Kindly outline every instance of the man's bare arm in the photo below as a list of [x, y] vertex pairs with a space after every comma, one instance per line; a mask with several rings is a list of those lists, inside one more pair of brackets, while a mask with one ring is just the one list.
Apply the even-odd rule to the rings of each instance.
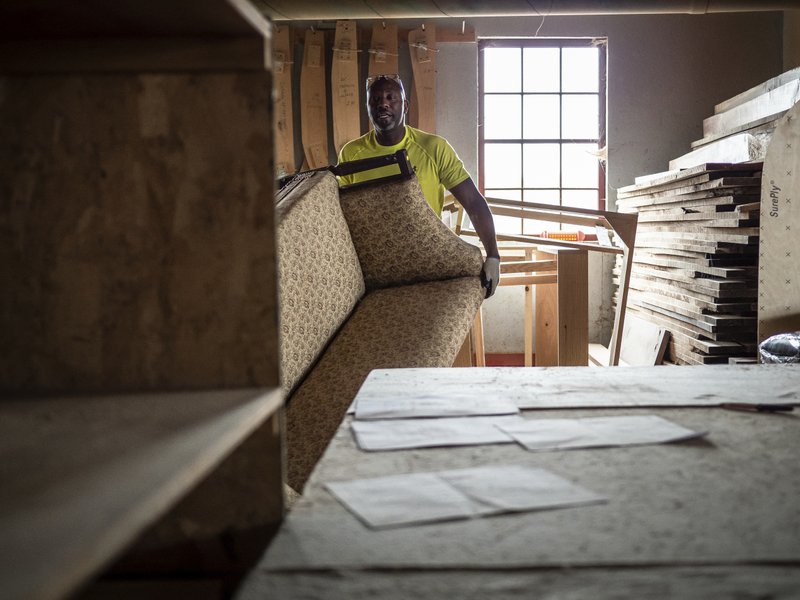
[[481, 274], [486, 291], [487, 298], [494, 294], [500, 279], [499, 266], [500, 262], [493, 219], [491, 212], [485, 199], [475, 185], [473, 179], [469, 178], [449, 190], [466, 211], [483, 245], [487, 255]]
[[493, 218], [485, 198], [479, 191], [470, 177], [449, 190], [466, 211], [483, 245], [488, 257], [500, 258], [497, 244]]

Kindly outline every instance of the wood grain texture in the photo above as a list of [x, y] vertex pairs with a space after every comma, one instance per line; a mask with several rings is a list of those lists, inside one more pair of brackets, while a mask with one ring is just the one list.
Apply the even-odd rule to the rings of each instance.
[[392, 74], [399, 73], [398, 31], [396, 23], [374, 22], [372, 29], [372, 34], [369, 51], [368, 71], [368, 75]]
[[291, 40], [291, 28], [286, 25], [276, 25], [274, 33], [273, 48], [274, 77], [275, 149], [275, 168], [277, 178], [292, 174], [297, 171], [295, 159], [293, 100], [293, 89], [294, 55]]
[[328, 141], [327, 102], [327, 75], [324, 31], [307, 30], [305, 36], [303, 64], [301, 68], [300, 87], [301, 117], [301, 135], [305, 159], [308, 169], [314, 169], [324, 167], [330, 164]]
[[412, 30], [408, 35], [408, 43], [414, 83], [413, 88], [413, 103], [416, 108], [416, 123], [411, 125], [429, 133], [436, 133], [436, 72], [437, 52], [436, 29], [432, 23], [428, 22], [425, 27]]
[[558, 299], [558, 365], [563, 366], [588, 366], [588, 253], [584, 250], [559, 250], [558, 255], [558, 273], [557, 277]]
[[771, 117], [784, 112], [793, 106], [796, 102], [800, 101], [800, 80], [796, 79], [784, 84], [728, 110], [703, 120], [703, 135], [708, 136], [724, 133], [743, 125], [755, 122], [766, 117]]
[[0, 322], [0, 380], [4, 389], [30, 392], [183, 389], [277, 384], [276, 286], [274, 265], [271, 78], [267, 72], [246, 74], [180, 75], [30, 76], [3, 79], [4, 101], [0, 122], [3, 208], [0, 224], [0, 258], [5, 284]]
[[[238, 390], [234, 391], [105, 396], [10, 399], [1, 406], [0, 443], [3, 487], [0, 491], [0, 524], [3, 534], [0, 544], [0, 570], [3, 580], [2, 598], [61, 598], [101, 568], [169, 509], [176, 501], [204, 479], [244, 440], [281, 407], [282, 399], [279, 391]], [[219, 494], [194, 497], [205, 503], [205, 509], [184, 515], [183, 529], [161, 539], [166, 545], [185, 538], [207, 539], [232, 526], [242, 529], [268, 523], [275, 525], [281, 514], [280, 451], [264, 456], [274, 463], [270, 476], [258, 481], [259, 491], [248, 498], [260, 497], [262, 511], [242, 510], [244, 497], [234, 501]], [[251, 470], [245, 478], [228, 476], [229, 496], [238, 484], [244, 490], [255, 473]], [[208, 510], [213, 501], [226, 504], [223, 510]]]
[[333, 51], [333, 60], [331, 70], [331, 95], [334, 147], [337, 155], [345, 143], [361, 136], [360, 119], [360, 81], [358, 73], [358, 39], [355, 21], [336, 21], [336, 26]]

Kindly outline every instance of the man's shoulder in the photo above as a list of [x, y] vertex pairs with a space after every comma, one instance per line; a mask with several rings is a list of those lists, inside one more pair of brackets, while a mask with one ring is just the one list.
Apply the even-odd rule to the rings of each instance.
[[421, 144], [438, 144], [443, 143], [447, 144], [447, 140], [443, 137], [437, 134], [427, 132], [413, 127], [407, 126], [409, 139]]
[[432, 156], [439, 155], [440, 153], [449, 151], [452, 147], [446, 139], [442, 136], [414, 128], [409, 127], [409, 141], [415, 144]]
[[359, 157], [358, 155], [368, 152], [374, 147], [374, 142], [371, 138], [375, 135], [371, 131], [344, 144], [340, 152], [340, 156], [345, 160], [353, 160]]

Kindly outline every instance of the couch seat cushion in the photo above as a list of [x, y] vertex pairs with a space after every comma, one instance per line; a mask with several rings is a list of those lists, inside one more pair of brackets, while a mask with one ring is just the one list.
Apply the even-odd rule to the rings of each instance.
[[484, 294], [478, 277], [466, 277], [383, 289], [367, 294], [311, 372], [287, 402], [287, 424], [288, 484], [296, 490], [301, 490], [315, 464], [321, 457], [362, 383], [372, 369], [411, 367], [450, 367], [471, 326]]

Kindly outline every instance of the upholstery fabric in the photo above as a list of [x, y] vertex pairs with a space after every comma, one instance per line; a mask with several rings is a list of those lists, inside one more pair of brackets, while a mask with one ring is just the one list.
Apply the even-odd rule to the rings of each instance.
[[313, 370], [293, 394], [287, 406], [287, 434], [288, 484], [299, 492], [340, 424], [363, 381], [372, 369], [408, 367], [450, 367], [471, 326], [484, 295], [478, 276], [461, 278], [382, 289], [369, 293], [356, 308], [353, 314], [322, 356]]
[[361, 187], [340, 190], [341, 204], [359, 258], [367, 290], [419, 282], [470, 276], [479, 277], [483, 262], [479, 248], [460, 239], [437, 217], [426, 201], [416, 177], [391, 183], [367, 184]]
[[338, 201], [338, 185], [334, 176], [328, 171], [314, 173], [289, 191], [279, 196], [276, 206], [281, 370], [282, 387], [289, 392], [299, 382], [349, 315], [364, 292], [364, 283], [357, 255]]

